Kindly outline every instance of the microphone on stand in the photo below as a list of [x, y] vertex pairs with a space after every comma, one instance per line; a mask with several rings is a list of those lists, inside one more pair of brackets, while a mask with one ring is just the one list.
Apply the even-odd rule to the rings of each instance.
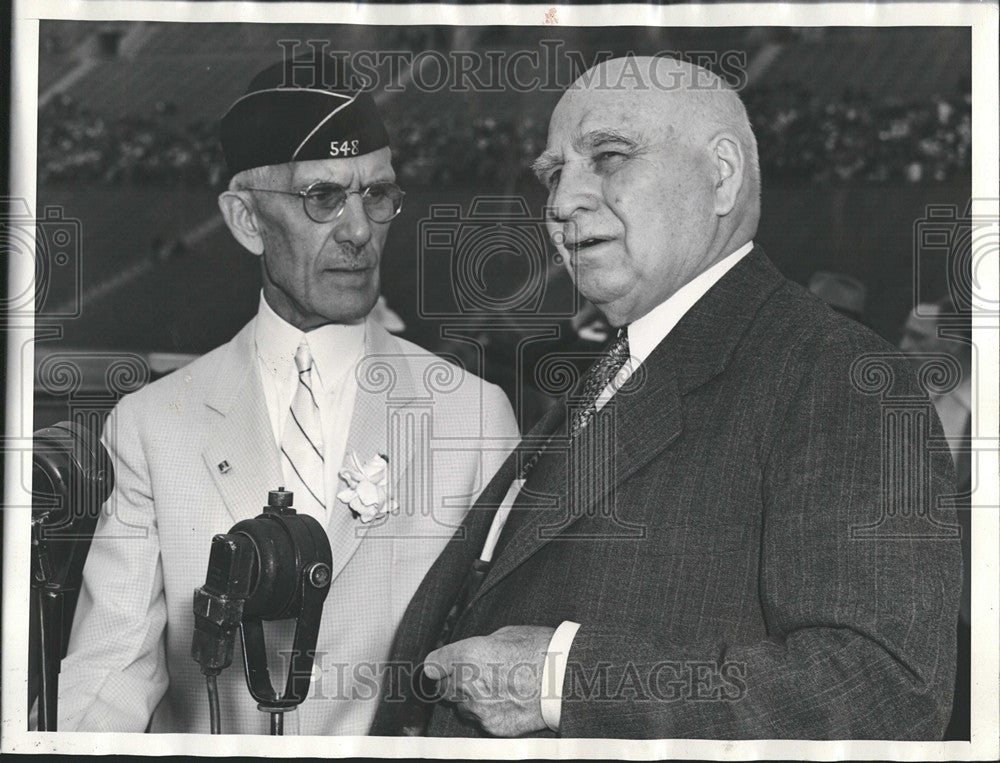
[[[283, 714], [301, 703], [308, 693], [323, 606], [331, 580], [332, 551], [325, 531], [317, 520], [292, 509], [293, 494], [281, 487], [268, 493], [268, 504], [259, 516], [236, 523], [227, 534], [213, 536], [205, 585], [195, 590], [193, 605], [195, 624], [191, 653], [205, 674], [210, 706], [211, 734], [221, 734], [221, 727], [216, 676], [232, 662], [236, 633], [240, 633], [248, 689], [262, 711], [270, 714], [272, 734], [282, 734]], [[279, 695], [270, 681], [262, 621], [296, 619], [291, 664], [283, 692]]]
[[38, 616], [40, 636], [37, 664], [39, 679], [38, 731], [56, 731], [59, 664], [65, 655], [64, 623], [70, 621], [72, 612], [64, 612], [65, 594], [80, 588], [84, 566], [101, 508], [112, 492], [114, 477], [109, 454], [95, 434], [80, 424], [64, 421], [37, 431], [33, 434], [31, 548], [32, 606]]

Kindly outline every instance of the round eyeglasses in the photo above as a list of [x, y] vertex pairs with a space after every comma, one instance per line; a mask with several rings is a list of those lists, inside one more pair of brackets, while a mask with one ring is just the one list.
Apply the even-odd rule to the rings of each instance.
[[286, 191], [274, 189], [248, 188], [246, 190], [279, 194], [301, 197], [304, 211], [309, 218], [317, 223], [327, 223], [337, 218], [342, 213], [349, 195], [360, 194], [365, 213], [373, 222], [380, 223], [389, 222], [402, 211], [402, 202], [405, 192], [394, 183], [386, 181], [375, 182], [359, 190], [350, 190], [331, 182], [319, 181], [311, 184], [306, 188], [298, 191]]

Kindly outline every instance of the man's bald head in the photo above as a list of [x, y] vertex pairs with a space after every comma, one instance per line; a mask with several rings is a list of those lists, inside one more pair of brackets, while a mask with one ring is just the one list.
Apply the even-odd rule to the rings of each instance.
[[625, 124], [630, 123], [670, 138], [684, 140], [692, 144], [705, 144], [720, 133], [729, 132], [736, 138], [746, 155], [747, 212], [756, 219], [759, 215], [760, 191], [760, 174], [757, 144], [746, 109], [739, 96], [722, 78], [707, 69], [682, 60], [668, 57], [644, 57], [631, 55], [602, 62], [586, 71], [568, 88], [553, 113], [554, 121], [562, 109], [570, 109], [582, 101], [605, 106]]
[[630, 56], [607, 61], [587, 71], [566, 91], [552, 115], [547, 148], [535, 163], [536, 174], [550, 188], [550, 235], [567, 240], [570, 270], [581, 292], [601, 308], [613, 324], [620, 325], [640, 317], [720, 259], [752, 239], [758, 222], [760, 185], [756, 143], [745, 110], [737, 94], [722, 79], [702, 68], [674, 58]]

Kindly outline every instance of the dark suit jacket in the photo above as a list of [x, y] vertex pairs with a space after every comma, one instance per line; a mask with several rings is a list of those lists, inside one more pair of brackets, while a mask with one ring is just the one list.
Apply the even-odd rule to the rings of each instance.
[[[865, 328], [836, 314], [778, 272], [758, 247], [720, 280], [689, 312], [581, 436], [566, 447], [564, 410], [552, 410], [524, 443], [556, 433], [533, 470], [500, 540], [493, 567], [450, 639], [490, 634], [504, 625], [582, 623], [568, 656], [559, 735], [568, 737], [939, 739], [949, 715], [954, 674], [955, 624], [961, 575], [953, 512], [935, 509], [937, 497], [954, 492], [954, 470], [936, 415], [904, 358]], [[525, 452], [516, 452], [501, 469], [419, 587], [397, 632], [393, 660], [419, 664], [428, 652]], [[414, 706], [412, 683], [404, 679], [385, 695], [370, 733], [399, 734]], [[485, 736], [479, 727], [460, 718], [449, 703], [432, 705], [429, 735]]]

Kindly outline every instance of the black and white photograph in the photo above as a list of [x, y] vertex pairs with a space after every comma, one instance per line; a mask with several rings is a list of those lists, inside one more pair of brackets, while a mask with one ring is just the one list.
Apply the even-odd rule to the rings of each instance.
[[5, 268], [2, 752], [6, 753], [472, 758], [991, 760], [1000, 756], [998, 393], [1000, 207], [997, 3], [814, 3], [655, 5], [448, 5], [21, 0], [13, 8], [9, 182], [0, 229]]

